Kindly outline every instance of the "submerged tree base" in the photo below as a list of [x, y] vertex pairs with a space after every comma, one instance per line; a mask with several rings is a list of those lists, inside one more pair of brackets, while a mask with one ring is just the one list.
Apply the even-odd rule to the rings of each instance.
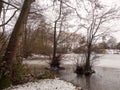
[[50, 65], [50, 70], [61, 70], [66, 69], [60, 66], [61, 62], [61, 56], [62, 58], [61, 54], [57, 55], [56, 57], [52, 58]]
[[84, 75], [85, 74], [86, 75], [90, 75], [96, 72], [93, 70], [88, 70], [90, 71], [85, 71]]
[[65, 70], [65, 68], [63, 67], [58, 67], [60, 68], [56, 67], [52, 67], [48, 68], [45, 69], [49, 70], [53, 70], [51, 71], [60, 70]]
[[77, 66], [75, 72], [76, 73], [79, 75], [90, 75], [94, 73], [96, 72], [90, 68], [91, 69], [87, 70], [83, 67], [81, 66]]

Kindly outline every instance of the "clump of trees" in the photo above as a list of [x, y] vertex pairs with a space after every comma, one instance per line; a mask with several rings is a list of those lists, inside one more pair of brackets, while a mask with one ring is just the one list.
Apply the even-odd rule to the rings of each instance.
[[23, 44], [23, 55], [26, 59], [29, 55], [30, 57], [33, 53], [36, 54], [48, 55], [49, 56], [52, 52], [52, 44], [53, 40], [52, 35], [53, 35], [51, 30], [49, 28], [45, 22], [45, 20], [41, 20], [45, 18], [42, 16], [39, 24], [38, 25], [36, 29], [30, 28], [31, 23], [28, 25], [26, 29], [26, 33], [24, 33], [23, 40], [24, 41]]

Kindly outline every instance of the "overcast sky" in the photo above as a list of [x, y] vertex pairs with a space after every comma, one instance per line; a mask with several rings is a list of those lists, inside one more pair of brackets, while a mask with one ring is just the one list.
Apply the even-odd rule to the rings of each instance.
[[[120, 20], [119, 20], [115, 22], [114, 25], [113, 29], [118, 29], [118, 32], [114, 33], [113, 34], [114, 37], [116, 37], [118, 42], [120, 42]], [[102, 0], [100, 1], [107, 5], [111, 7], [115, 5], [118, 6], [120, 6], [120, 0]]]
[[[120, 19], [119, 21], [115, 21], [113, 24], [115, 25], [111, 28], [114, 30], [115, 28], [115, 30], [119, 30], [118, 32], [112, 34], [116, 39], [117, 37], [117, 41], [120, 42], [120, 23]], [[120, 6], [120, 0], [100, 0], [101, 2], [109, 7], [118, 6]], [[43, 2], [41, 3], [50, 3], [49, 0], [38, 0], [39, 2], [39, 3]], [[71, 0], [71, 1], [72, 1], [73, 0]], [[48, 11], [48, 13], [49, 13], [49, 12]], [[37, 0], [36, 0], [36, 1], [37, 1]]]
[[120, 0], [101, 0], [101, 2], [105, 3], [105, 4], [110, 6], [115, 4], [118, 5], [120, 4]]
[[[117, 40], [117, 42], [120, 42], [120, 20], [116, 21], [113, 22], [113, 27], [110, 29], [115, 30], [119, 30], [116, 32], [110, 34], [113, 35]], [[109, 6], [107, 7], [119, 6], [120, 8], [120, 0], [100, 0], [103, 4]], [[45, 0], [43, 1], [49, 3], [48, 0]], [[39, 1], [40, 1], [41, 0], [39, 0]], [[71, 1], [72, 1], [73, 0], [71, 0]], [[48, 11], [48, 13], [49, 13], [49, 12]]]
[[[118, 32], [112, 34], [116, 39], [117, 37], [117, 41], [120, 42], [120, 19], [118, 22], [117, 20], [114, 24], [113, 22], [114, 26], [113, 28], [112, 26], [112, 29], [119, 30]], [[117, 5], [115, 6], [120, 6], [120, 0], [100, 0], [102, 3], [110, 7], [114, 6]], [[44, 0], [41, 2], [45, 2], [50, 3], [48, 1], [50, 0]], [[42, 0], [38, 0], [40, 4], [41, 1]]]

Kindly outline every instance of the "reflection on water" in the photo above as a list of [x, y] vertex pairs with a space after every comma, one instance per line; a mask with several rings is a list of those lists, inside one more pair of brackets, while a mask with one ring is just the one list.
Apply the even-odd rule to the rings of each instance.
[[[80, 85], [81, 86], [83, 90], [120, 90], [120, 71], [119, 69], [105, 68], [100, 67], [96, 67], [95, 72], [96, 70], [96, 73], [90, 76], [79, 76], [74, 73], [75, 67], [76, 66], [67, 66], [66, 65], [65, 70], [55, 71], [57, 72], [51, 72], [53, 73], [57, 76], [61, 78], [59, 79], [63, 79], [72, 83], [76, 85]], [[38, 71], [42, 69], [41, 68], [39, 69], [38, 70]]]

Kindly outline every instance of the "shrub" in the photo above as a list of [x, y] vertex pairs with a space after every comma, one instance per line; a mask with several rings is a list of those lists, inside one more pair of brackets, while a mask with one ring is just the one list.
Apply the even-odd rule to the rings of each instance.
[[2, 63], [3, 56], [0, 55], [0, 78], [1, 80], [2, 70], [3, 69], [5, 68], [2, 67], [3, 61]]
[[[22, 64], [22, 59], [19, 58], [15, 60], [12, 66], [12, 71], [13, 69], [12, 74], [13, 75], [12, 78], [13, 78], [12, 81], [14, 85], [18, 84], [22, 84], [28, 82], [30, 77], [29, 74], [30, 76], [30, 70], [26, 65]], [[29, 77], [28, 78], [28, 76], [29, 76]]]
[[60, 69], [60, 63], [61, 65], [60, 61], [62, 60], [61, 57], [62, 57], [61, 54], [58, 54], [55, 58], [54, 57], [50, 63], [51, 68], [56, 69]]
[[73, 49], [73, 52], [77, 54], [85, 53], [85, 47], [80, 47]]
[[45, 72], [37, 76], [37, 79], [54, 79], [55, 77], [55, 75], [53, 73], [46, 71]]
[[[3, 56], [0, 56], [0, 90], [1, 90], [8, 87], [12, 84], [11, 81], [10, 77], [4, 76], [3, 78], [2, 75], [2, 71], [6, 69], [3, 67], [3, 63], [2, 59], [3, 61]], [[4, 83], [3, 84], [3, 82], [4, 82]]]
[[14, 85], [26, 83], [27, 82], [31, 80], [29, 79], [33, 77], [28, 76], [30, 77], [27, 76], [30, 75], [30, 70], [27, 66], [22, 64], [22, 58], [17, 58], [13, 61], [12, 68], [12, 73], [11, 71], [12, 75], [12, 78], [5, 76], [1, 76], [2, 75], [2, 71], [5, 71], [5, 69], [2, 64], [3, 63], [1, 58], [0, 60], [0, 89], [0, 90], [4, 88], [6, 88], [12, 84]]
[[81, 64], [83, 65], [77, 65], [76, 68], [75, 72], [78, 74], [82, 74], [81, 75], [85, 73], [85, 64]]
[[[11, 81], [9, 77], [4, 77], [0, 79], [0, 90], [1, 90], [10, 86], [11, 85]], [[4, 82], [4, 83], [3, 84], [3, 82]]]

